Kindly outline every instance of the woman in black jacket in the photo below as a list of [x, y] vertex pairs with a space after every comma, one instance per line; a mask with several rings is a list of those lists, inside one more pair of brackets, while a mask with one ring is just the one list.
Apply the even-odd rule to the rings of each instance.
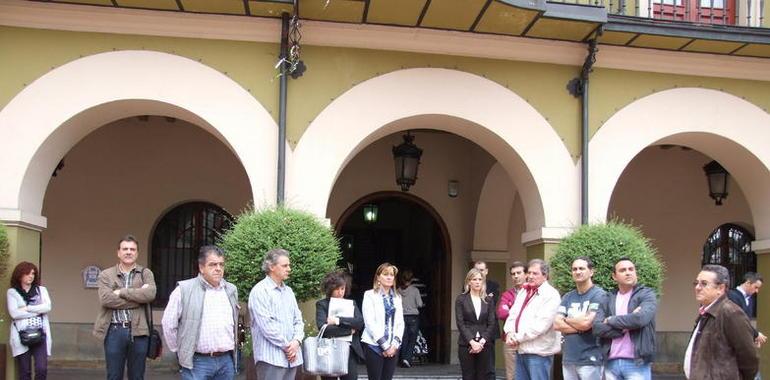
[[491, 354], [490, 350], [492, 334], [497, 327], [495, 311], [495, 306], [491, 298], [487, 296], [485, 286], [485, 279], [480, 270], [472, 267], [466, 276], [464, 292], [457, 297], [455, 304], [456, 322], [460, 335], [458, 339], [458, 358], [460, 362], [463, 380], [486, 380]]
[[[316, 302], [316, 321], [319, 331], [323, 325], [327, 324], [323, 337], [327, 338], [344, 337], [351, 336], [350, 353], [348, 363], [348, 374], [338, 378], [344, 380], [354, 380], [358, 378], [357, 369], [359, 363], [363, 363], [364, 359], [364, 354], [360, 342], [360, 332], [364, 326], [364, 322], [362, 314], [358, 307], [352, 299], [354, 312], [352, 317], [348, 317], [329, 315], [329, 307], [331, 298], [344, 298], [347, 294], [349, 279], [345, 273], [337, 271], [326, 275], [322, 283], [323, 288], [326, 298]], [[320, 377], [324, 380], [337, 379], [332, 377]]]

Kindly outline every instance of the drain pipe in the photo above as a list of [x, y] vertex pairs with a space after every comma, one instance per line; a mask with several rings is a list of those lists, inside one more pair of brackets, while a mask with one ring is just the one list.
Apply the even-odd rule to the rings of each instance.
[[286, 61], [289, 56], [289, 23], [290, 17], [287, 12], [282, 12], [282, 24], [281, 39], [279, 57], [280, 65], [279, 69], [280, 73], [279, 80], [279, 103], [278, 138], [278, 156], [277, 179], [277, 205], [280, 206], [284, 204], [285, 196], [285, 175], [286, 169], [285, 165], [286, 145], [286, 124], [287, 92], [288, 78], [287, 65]]
[[588, 224], [588, 172], [589, 154], [588, 150], [589, 138], [589, 75], [593, 69], [593, 65], [596, 61], [597, 41], [602, 32], [601, 26], [597, 31], [593, 38], [588, 41], [588, 52], [581, 70], [580, 76], [571, 80], [566, 87], [573, 96], [581, 98], [581, 151], [582, 155], [581, 164], [581, 224]]

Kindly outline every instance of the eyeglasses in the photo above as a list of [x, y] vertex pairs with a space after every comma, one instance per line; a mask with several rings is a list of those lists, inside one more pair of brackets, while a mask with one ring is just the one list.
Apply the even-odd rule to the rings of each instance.
[[705, 288], [709, 286], [709, 285], [713, 285], [715, 286], [718, 284], [702, 280], [701, 281], [697, 281], [697, 280], [692, 282], [693, 287], [698, 287]]

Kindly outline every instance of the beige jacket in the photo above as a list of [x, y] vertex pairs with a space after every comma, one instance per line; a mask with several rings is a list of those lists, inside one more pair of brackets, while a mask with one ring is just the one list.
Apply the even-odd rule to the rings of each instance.
[[[133, 277], [131, 288], [123, 288], [123, 279], [117, 265], [102, 271], [98, 278], [98, 293], [101, 306], [93, 328], [93, 335], [100, 339], [104, 339], [112, 317], [114, 309], [131, 309], [131, 330], [132, 336], [142, 336], [149, 335], [148, 323], [146, 318], [145, 305], [153, 301], [156, 295], [156, 287], [153, 273], [148, 269], [138, 265], [131, 273]], [[119, 295], [114, 294], [114, 289], [120, 289]], [[145, 288], [141, 288], [145, 283], [149, 285]]]
[[[505, 334], [512, 334], [519, 343], [518, 352], [525, 354], [536, 354], [542, 356], [553, 355], [561, 351], [561, 334], [552, 327], [558, 307], [561, 301], [558, 291], [545, 281], [538, 289], [522, 312], [522, 306], [526, 297], [526, 289], [522, 288], [517, 295], [504, 326]], [[521, 312], [518, 329], [515, 329], [515, 320]]]

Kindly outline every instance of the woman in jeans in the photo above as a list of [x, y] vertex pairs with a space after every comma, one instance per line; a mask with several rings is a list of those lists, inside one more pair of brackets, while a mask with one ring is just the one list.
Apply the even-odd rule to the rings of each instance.
[[[362, 330], [364, 323], [362, 313], [353, 300], [353, 317], [348, 317], [329, 315], [329, 306], [332, 298], [344, 298], [347, 294], [349, 279], [347, 275], [341, 272], [337, 271], [326, 275], [322, 281], [322, 285], [326, 298], [320, 300], [316, 302], [316, 321], [319, 331], [323, 325], [327, 325], [323, 338], [350, 337], [351, 341], [348, 363], [348, 375], [339, 377], [342, 380], [355, 380], [358, 378], [357, 371], [358, 363], [364, 362], [364, 354], [360, 342], [359, 332]], [[320, 377], [324, 380], [331, 380], [337, 378], [331, 377]]]
[[405, 328], [404, 332], [403, 343], [399, 356], [399, 362], [400, 366], [407, 368], [411, 367], [411, 362], [414, 352], [414, 348], [419, 330], [419, 308], [423, 307], [422, 297], [418, 288], [412, 284], [414, 278], [412, 270], [403, 270], [399, 276], [399, 293], [401, 294], [403, 303]]
[[[38, 268], [31, 262], [21, 262], [15, 268], [12, 274], [10, 283], [11, 287], [7, 292], [7, 305], [9, 314], [11, 318], [9, 343], [11, 348], [12, 354], [16, 359], [19, 372], [19, 379], [24, 380], [32, 380], [32, 363], [34, 357], [35, 380], [46, 380], [47, 372], [47, 360], [51, 353], [52, 344], [49, 321], [47, 314], [51, 309], [51, 301], [46, 288], [40, 285]], [[44, 335], [41, 343], [29, 347], [21, 343], [19, 331], [41, 329]]]
[[377, 268], [374, 278], [373, 289], [367, 290], [364, 295], [362, 306], [365, 325], [361, 340], [365, 344], [363, 348], [365, 354], [368, 377], [371, 380], [389, 380], [393, 377], [404, 330], [403, 308], [401, 296], [395, 290], [395, 280], [398, 270], [395, 266], [389, 263], [383, 263]]

